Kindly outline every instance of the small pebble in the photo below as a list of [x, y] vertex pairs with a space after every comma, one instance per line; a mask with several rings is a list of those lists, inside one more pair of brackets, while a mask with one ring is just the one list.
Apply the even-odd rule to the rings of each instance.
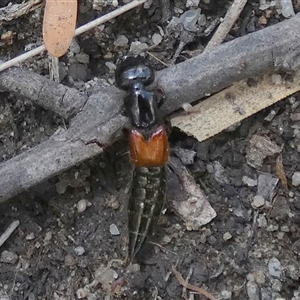
[[267, 116], [266, 116], [264, 120], [268, 122], [271, 122], [274, 118], [276, 115], [278, 111], [272, 110], [271, 111]]
[[110, 227], [110, 231], [111, 235], [115, 236], [120, 234], [120, 233], [116, 225], [115, 224], [111, 224]]
[[261, 291], [261, 299], [265, 300], [269, 300], [274, 299], [272, 291], [270, 287], [262, 287], [260, 293]]
[[111, 71], [114, 71], [116, 69], [116, 65], [114, 63], [110, 62], [106, 62], [105, 64], [107, 68]]
[[49, 242], [52, 238], [52, 232], [50, 231], [46, 233], [44, 240], [44, 242]]
[[256, 195], [253, 199], [251, 205], [254, 209], [257, 209], [263, 207], [265, 203], [265, 199], [260, 195]]
[[70, 52], [72, 52], [76, 54], [80, 53], [80, 47], [77, 41], [75, 40], [77, 39], [73, 39], [71, 44], [70, 47]]
[[267, 225], [267, 220], [264, 214], [260, 214], [257, 219], [258, 227], [263, 228], [267, 227], [268, 223]]
[[284, 238], [285, 234], [285, 233], [281, 231], [277, 233], [277, 236], [278, 240], [282, 240]]
[[270, 224], [266, 229], [267, 232], [273, 232], [278, 230], [279, 229], [279, 225], [275, 224]]
[[290, 232], [290, 228], [286, 225], [282, 225], [284, 226], [281, 226], [280, 230], [284, 232]]
[[254, 279], [256, 283], [260, 286], [263, 286], [265, 283], [266, 279], [264, 274], [263, 271], [257, 271], [253, 272]]
[[267, 20], [265, 16], [263, 14], [260, 18], [259, 16], [258, 23], [261, 25], [266, 25], [268, 21]]
[[223, 299], [232, 299], [232, 292], [230, 291], [225, 290], [221, 292], [222, 298]]
[[79, 246], [75, 248], [74, 251], [76, 255], [80, 256], [84, 254], [85, 252], [84, 248], [81, 246]]
[[120, 35], [114, 42], [114, 46], [119, 47], [124, 47], [128, 44], [129, 40], [128, 39], [125, 35]]
[[32, 232], [33, 233], [29, 233], [25, 238], [27, 240], [33, 240], [35, 238], [35, 234]]
[[258, 285], [253, 281], [249, 281], [249, 283], [248, 281], [246, 287], [247, 289], [247, 293], [249, 298], [247, 299], [252, 300], [260, 300], [260, 294]]
[[72, 255], [68, 254], [65, 256], [64, 262], [66, 267], [67, 266], [72, 266], [76, 265], [76, 261], [74, 257]]
[[269, 273], [272, 277], [276, 278], [280, 278], [282, 271], [281, 263], [280, 262], [277, 258], [273, 257], [274, 258], [271, 258], [268, 264]]
[[85, 53], [80, 53], [76, 55], [76, 57], [77, 61], [84, 64], [88, 64], [90, 60], [89, 55]]
[[17, 263], [18, 259], [18, 255], [16, 253], [9, 251], [5, 250], [1, 253], [0, 262], [5, 263], [13, 264]]
[[272, 281], [272, 289], [278, 292], [280, 292], [282, 289], [282, 282], [281, 284], [280, 280], [276, 279]]
[[292, 185], [295, 186], [299, 186], [300, 184], [300, 172], [294, 172], [294, 174], [292, 176]]
[[253, 281], [256, 280], [254, 278], [254, 274], [252, 273], [248, 273], [246, 276], [247, 281], [250, 281], [248, 282]]
[[81, 199], [83, 200], [78, 201], [77, 205], [77, 209], [78, 213], [81, 213], [85, 211], [87, 207], [87, 203], [86, 199]]
[[292, 0], [282, 0], [280, 1], [281, 5], [282, 11], [281, 11], [283, 16], [286, 18], [290, 18], [295, 15], [295, 10], [294, 12], [293, 4]]
[[93, 293], [89, 293], [87, 297], [87, 300], [97, 300], [97, 296]]
[[136, 263], [129, 265], [126, 270], [127, 270], [128, 273], [136, 273], [140, 272], [140, 265]]
[[227, 233], [224, 233], [223, 238], [224, 241], [228, 241], [229, 240], [233, 237], [232, 236], [229, 232], [225, 232]]
[[185, 149], [177, 147], [176, 146], [173, 150], [177, 157], [181, 160], [184, 165], [189, 165], [193, 164], [196, 156], [196, 152], [193, 150]]
[[167, 244], [171, 242], [171, 240], [172, 240], [170, 236], [166, 235], [165, 235], [162, 240], [163, 244]]
[[290, 300], [299, 300], [300, 298], [300, 290], [296, 291], [294, 291], [293, 295], [294, 297]]
[[183, 103], [181, 107], [182, 107], [184, 111], [188, 113], [188, 112], [192, 112], [193, 108], [193, 107], [190, 103], [184, 102], [186, 103]]
[[300, 276], [300, 270], [294, 265], [287, 265], [285, 269], [286, 273], [286, 275], [289, 279], [290, 278], [295, 281], [298, 281]]
[[107, 206], [110, 207], [115, 210], [119, 209], [120, 205], [120, 203], [116, 197], [112, 196], [110, 197], [108, 197], [105, 201]]
[[82, 288], [81, 288], [76, 291], [76, 295], [78, 299], [82, 299], [87, 298], [88, 294], [88, 291]]
[[163, 39], [161, 35], [157, 33], [154, 33], [152, 37], [152, 41], [154, 45], [159, 45], [161, 43]]
[[243, 183], [248, 186], [251, 187], [257, 186], [257, 180], [251, 178], [247, 176], [243, 176], [242, 179]]
[[148, 49], [148, 47], [149, 47], [147, 43], [142, 43], [139, 41], [135, 41], [131, 43], [129, 52], [134, 54], [142, 52], [144, 50]]
[[186, 3], [186, 7], [198, 7], [200, 2], [200, 0], [187, 0]]

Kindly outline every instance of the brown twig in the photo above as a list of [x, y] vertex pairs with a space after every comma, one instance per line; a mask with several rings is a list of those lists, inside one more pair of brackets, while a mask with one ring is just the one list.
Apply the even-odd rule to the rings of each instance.
[[208, 292], [205, 290], [201, 288], [190, 284], [185, 281], [180, 272], [177, 271], [174, 266], [172, 266], [172, 270], [176, 278], [181, 285], [186, 288], [193, 291], [197, 292], [202, 295], [206, 297], [211, 300], [216, 300], [216, 298]]
[[13, 67], [13, 68], [0, 72], [0, 88], [13, 92], [32, 101], [34, 103], [52, 111], [66, 119], [77, 114], [82, 109], [88, 98], [85, 94], [80, 92], [76, 89], [57, 83], [45, 77], [25, 69]]

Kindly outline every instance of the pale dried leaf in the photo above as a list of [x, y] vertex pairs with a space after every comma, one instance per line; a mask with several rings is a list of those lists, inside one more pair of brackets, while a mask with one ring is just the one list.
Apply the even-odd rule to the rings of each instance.
[[201, 142], [217, 134], [231, 126], [268, 107], [275, 103], [300, 90], [300, 70], [295, 75], [293, 82], [282, 83], [277, 85], [273, 84], [269, 76], [265, 76], [263, 80], [256, 78], [257, 85], [252, 86], [248, 86], [246, 81], [242, 81], [234, 84], [230, 87], [212, 96], [196, 105], [189, 113], [174, 117], [171, 121], [173, 126], [177, 127], [188, 134], [193, 136]]

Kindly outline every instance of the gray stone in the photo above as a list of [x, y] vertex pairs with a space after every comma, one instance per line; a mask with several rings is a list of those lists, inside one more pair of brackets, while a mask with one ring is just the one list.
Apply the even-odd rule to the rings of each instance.
[[227, 241], [231, 239], [232, 238], [232, 234], [231, 236], [230, 232], [226, 232], [225, 234], [224, 232], [223, 239], [225, 241]]
[[13, 264], [17, 263], [18, 259], [18, 255], [16, 253], [9, 251], [5, 250], [1, 253], [0, 262], [5, 263]]
[[248, 283], [247, 281], [247, 287], [246, 285], [247, 291], [248, 296], [249, 298], [247, 299], [252, 300], [260, 300], [260, 293], [258, 285], [253, 281], [249, 281]]
[[264, 198], [265, 199], [269, 201], [273, 198], [277, 184], [278, 184], [279, 179], [274, 177], [270, 174], [262, 174], [258, 176], [257, 194], [263, 196]]
[[76, 255], [80, 256], [84, 254], [85, 253], [85, 249], [81, 246], [79, 246], [75, 248], [74, 251]]
[[227, 290], [225, 290], [221, 292], [222, 298], [223, 299], [232, 299], [232, 292]]
[[251, 204], [254, 209], [257, 209], [263, 207], [265, 203], [265, 199], [260, 195], [256, 195], [253, 199]]
[[80, 47], [76, 39], [73, 39], [71, 44], [70, 47], [70, 51], [76, 54], [80, 53]]
[[294, 174], [292, 176], [292, 185], [295, 186], [299, 186], [300, 184], [300, 172], [294, 172]]
[[154, 45], [157, 45], [161, 43], [163, 39], [161, 35], [157, 33], [154, 33], [152, 37], [152, 41]]
[[110, 227], [110, 231], [111, 235], [116, 236], [114, 235], [119, 235], [120, 233], [116, 225], [115, 224], [111, 224]]
[[76, 55], [76, 57], [77, 61], [84, 64], [88, 64], [89, 62], [89, 55], [85, 53], [80, 53]]
[[251, 178], [247, 176], [243, 176], [242, 179], [243, 183], [248, 186], [251, 187], [253, 187], [257, 185], [257, 180]]
[[114, 45], [118, 47], [124, 47], [128, 44], [129, 40], [128, 39], [125, 35], [121, 35], [114, 41]]
[[268, 264], [269, 273], [272, 277], [276, 278], [280, 278], [282, 271], [281, 263], [280, 262], [277, 258], [273, 257], [274, 258], [271, 258]]

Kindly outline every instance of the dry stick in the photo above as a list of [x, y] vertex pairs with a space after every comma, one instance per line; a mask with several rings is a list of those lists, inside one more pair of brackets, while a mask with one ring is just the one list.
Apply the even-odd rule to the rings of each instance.
[[[188, 283], [192, 275], [193, 271], [193, 268], [194, 267], [190, 266], [189, 272], [185, 280], [186, 283]], [[183, 286], [182, 297], [185, 299], [187, 299], [187, 287], [185, 286]]]
[[[102, 152], [105, 146], [113, 142], [112, 137], [117, 135], [118, 130], [124, 126], [126, 118], [120, 114], [122, 101], [120, 101], [122, 93], [114, 88], [107, 87], [99, 93], [91, 96], [82, 111], [73, 120], [69, 129], [58, 134], [55, 134], [46, 141], [27, 151], [20, 154], [6, 162], [0, 163], [0, 203], [1, 203], [27, 189], [77, 164]], [[87, 142], [94, 140], [98, 140], [99, 144]], [[110, 96], [114, 93], [114, 97]], [[98, 146], [103, 144], [103, 147]]]
[[20, 68], [14, 67], [0, 73], [0, 89], [12, 92], [22, 97], [29, 99], [34, 103], [54, 112], [62, 117], [67, 119], [72, 116], [76, 115], [82, 108], [88, 99], [88, 96], [74, 88], [59, 84], [45, 77], [33, 72]]
[[10, 236], [15, 230], [19, 225], [20, 224], [19, 220], [15, 220], [17, 221], [13, 221], [5, 231], [0, 237], [0, 248]]
[[172, 270], [176, 278], [181, 285], [186, 288], [199, 293], [200, 294], [206, 297], [211, 300], [216, 300], [216, 298], [208, 292], [205, 290], [201, 288], [187, 283], [182, 276], [181, 273], [176, 270], [174, 266], [172, 266]]
[[[107, 14], [76, 29], [75, 33], [75, 37], [76, 36], [85, 32], [110, 20], [136, 7], [146, 2], [148, 0], [135, 0], [131, 2]], [[42, 45], [37, 48], [27, 52], [2, 64], [0, 66], [0, 72], [15, 65], [24, 61], [32, 57], [41, 53], [46, 50], [45, 45]]]
[[[183, 103], [192, 102], [226, 87], [237, 81], [275, 70], [275, 64], [296, 61], [292, 56], [293, 52], [299, 53], [300, 45], [300, 13], [291, 19], [216, 47], [207, 53], [194, 58], [170, 68], [157, 72], [158, 84], [163, 87], [168, 97], [164, 107], [164, 112], [169, 113], [181, 107]], [[16, 93], [21, 96], [31, 99], [35, 103], [53, 111], [66, 118], [80, 110], [88, 98], [75, 90], [62, 85], [57, 85], [44, 77], [24, 69], [12, 68], [0, 73], [0, 88]], [[114, 93], [110, 96], [114, 98]]]
[[[163, 107], [163, 113], [167, 114], [181, 107], [184, 102], [191, 102], [200, 99], [208, 93], [214, 93], [230, 85], [237, 80], [256, 76], [263, 73], [274, 71], [276, 67], [291, 62], [296, 62], [300, 49], [300, 14], [297, 14], [294, 18], [216, 47], [208, 53], [194, 58], [157, 73], [157, 84], [165, 90], [167, 99]], [[99, 93], [90, 97], [85, 105], [84, 110], [72, 121], [72, 127], [64, 134], [54, 136], [48, 141], [42, 143], [34, 148], [15, 157], [10, 160], [0, 164], [0, 203], [41, 182], [101, 152], [103, 149], [94, 144], [86, 145], [83, 141], [95, 138], [99, 139], [104, 148], [109, 142], [115, 131], [123, 127], [126, 120], [120, 113], [123, 98], [124, 94], [115, 88], [103, 87]], [[0, 83], [2, 90], [6, 85], [6, 90], [10, 90], [6, 83], [5, 74], [12, 70], [8, 70], [0, 74]], [[23, 77], [18, 77], [19, 88], [14, 91], [19, 92], [24, 86]], [[99, 108], [87, 107], [98, 104]], [[13, 68], [16, 74], [19, 68]], [[40, 90], [36, 90], [36, 94], [40, 94]], [[54, 85], [59, 88], [64, 85]], [[83, 119], [79, 123], [79, 116]]]
[[213, 36], [207, 45], [204, 51], [205, 52], [222, 43], [226, 36], [229, 32], [236, 21], [247, 2], [247, 0], [234, 0], [234, 1], [228, 11], [224, 18], [223, 22], [221, 23]]
[[296, 16], [288, 20], [267, 28], [220, 45], [207, 52], [167, 69], [157, 72], [157, 84], [163, 88], [166, 93], [168, 101], [163, 105], [163, 110], [168, 113], [180, 108], [183, 103], [195, 101], [227, 87], [240, 80], [260, 75], [265, 73], [272, 72], [279, 68], [290, 68], [291, 70], [300, 67], [300, 12]]

